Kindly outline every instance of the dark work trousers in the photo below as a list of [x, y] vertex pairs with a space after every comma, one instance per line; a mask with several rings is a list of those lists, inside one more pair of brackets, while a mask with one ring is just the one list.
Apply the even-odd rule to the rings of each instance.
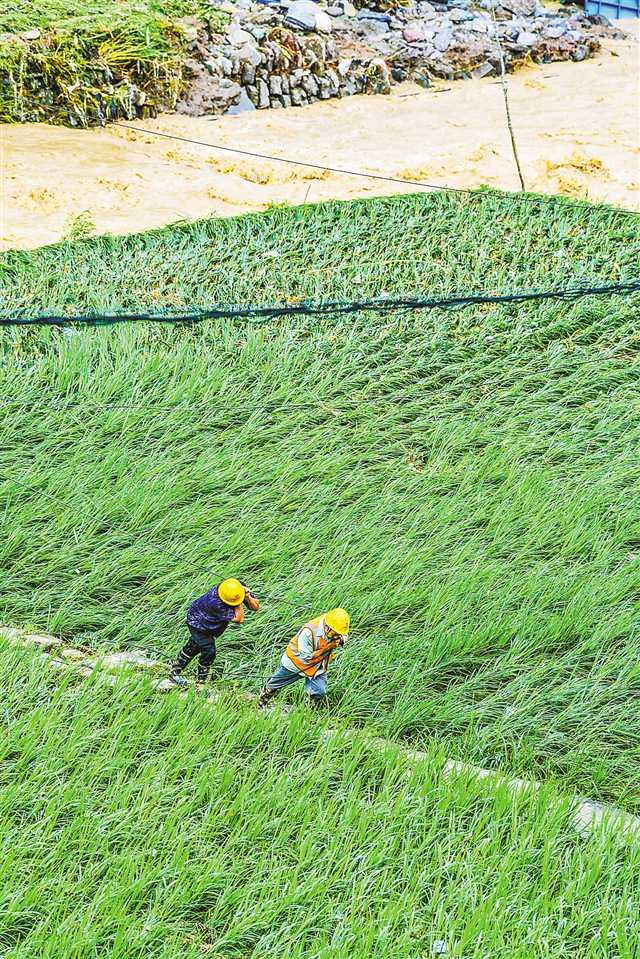
[[189, 626], [191, 636], [178, 655], [172, 666], [172, 672], [178, 674], [199, 654], [199, 662], [197, 670], [197, 682], [206, 682], [210, 668], [216, 657], [215, 637], [209, 633], [201, 631]]

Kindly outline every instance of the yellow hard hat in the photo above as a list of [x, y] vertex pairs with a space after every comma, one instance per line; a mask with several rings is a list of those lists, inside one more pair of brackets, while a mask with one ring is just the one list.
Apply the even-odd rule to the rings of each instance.
[[218, 595], [223, 602], [230, 606], [237, 606], [241, 605], [245, 597], [245, 589], [237, 579], [233, 578], [229, 578], [220, 583], [218, 590]]
[[345, 636], [348, 634], [350, 623], [350, 617], [347, 611], [341, 608], [336, 608], [325, 614], [325, 622], [327, 626], [340, 635]]

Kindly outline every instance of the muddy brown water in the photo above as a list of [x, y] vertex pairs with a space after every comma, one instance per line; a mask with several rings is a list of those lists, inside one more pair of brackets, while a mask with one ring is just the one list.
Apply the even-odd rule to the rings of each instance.
[[[83, 213], [98, 233], [124, 234], [159, 227], [179, 220], [260, 210], [273, 203], [297, 203], [408, 192], [415, 188], [244, 157], [113, 127], [80, 131], [40, 124], [2, 126], [2, 193], [0, 197], [0, 249], [33, 247], [57, 241], [68, 232], [74, 218]], [[455, 187], [491, 186], [514, 191], [519, 188], [506, 129], [501, 85], [494, 78], [439, 85], [425, 92], [412, 84], [395, 87], [391, 96], [364, 96], [321, 102], [302, 109], [257, 112], [213, 119], [168, 115], [136, 124], [159, 131], [278, 156]], [[640, 209], [640, 33], [638, 21], [621, 21], [628, 38], [604, 41], [602, 53], [590, 61], [525, 67], [509, 78], [511, 109], [527, 188]]]

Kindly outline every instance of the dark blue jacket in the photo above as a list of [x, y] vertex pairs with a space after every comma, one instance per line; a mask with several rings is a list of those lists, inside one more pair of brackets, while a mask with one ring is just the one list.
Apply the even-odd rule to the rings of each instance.
[[187, 614], [187, 625], [216, 637], [222, 634], [235, 615], [235, 608], [223, 602], [218, 595], [218, 583], [211, 590], [194, 601], [189, 608]]

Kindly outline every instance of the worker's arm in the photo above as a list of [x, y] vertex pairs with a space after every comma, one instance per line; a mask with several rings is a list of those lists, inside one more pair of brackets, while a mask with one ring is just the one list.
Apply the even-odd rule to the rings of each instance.
[[234, 618], [231, 621], [232, 623], [241, 624], [244, 622], [245, 613], [243, 605], [240, 605], [235, 608]]
[[305, 628], [301, 630], [298, 636], [298, 643], [299, 657], [304, 663], [308, 663], [313, 658], [314, 654], [313, 634], [310, 629]]
[[250, 610], [255, 611], [259, 610], [262, 606], [257, 598], [252, 592], [248, 585], [242, 581], [240, 581], [245, 590], [245, 597], [243, 602]]
[[250, 610], [255, 611], [259, 610], [261, 608], [261, 604], [255, 595], [247, 588], [246, 589], [244, 603]]
[[313, 643], [313, 638], [310, 631], [306, 630], [304, 631], [309, 636], [308, 643], [305, 637], [304, 641], [302, 633], [299, 640], [299, 647], [302, 651], [304, 645], [304, 655], [300, 657], [304, 659], [307, 664], [317, 664], [334, 656], [338, 646], [343, 644], [340, 639], [332, 640], [328, 646], [322, 651], [314, 650]]

